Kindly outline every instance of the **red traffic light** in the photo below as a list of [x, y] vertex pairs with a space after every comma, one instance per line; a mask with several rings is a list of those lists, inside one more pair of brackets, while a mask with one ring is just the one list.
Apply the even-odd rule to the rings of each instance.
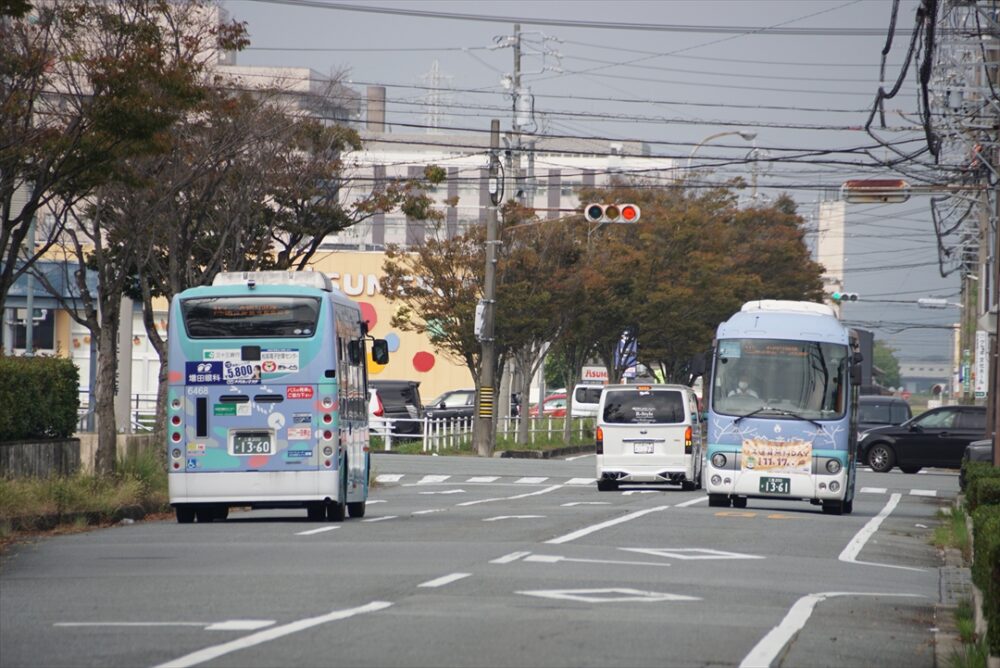
[[584, 206], [584, 214], [587, 221], [597, 223], [635, 223], [640, 219], [641, 211], [639, 207], [633, 204], [605, 204], [591, 203]]

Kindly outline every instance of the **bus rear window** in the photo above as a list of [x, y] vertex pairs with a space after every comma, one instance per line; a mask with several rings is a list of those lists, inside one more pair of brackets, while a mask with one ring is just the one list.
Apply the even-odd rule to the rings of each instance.
[[273, 337], [294, 338], [312, 337], [316, 333], [320, 307], [320, 299], [311, 297], [275, 296], [232, 296], [220, 297], [191, 298], [181, 301], [181, 313], [188, 336], [192, 338], [265, 338]]
[[683, 423], [685, 419], [684, 403], [680, 392], [669, 390], [665, 391], [606, 391], [603, 419], [606, 424], [660, 424]]

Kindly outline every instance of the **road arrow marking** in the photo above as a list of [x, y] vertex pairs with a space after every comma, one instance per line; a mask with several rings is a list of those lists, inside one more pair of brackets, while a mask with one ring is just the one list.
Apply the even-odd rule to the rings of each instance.
[[669, 508], [671, 506], [657, 506], [628, 514], [623, 516], [581, 529], [547, 541], [548, 544], [560, 544], [569, 542], [603, 529], [636, 519], [650, 513], [658, 512]]
[[587, 563], [621, 565], [642, 566], [654, 566], [659, 567], [670, 566], [670, 563], [656, 562], [649, 562], [618, 560], [610, 560], [579, 558], [574, 558], [552, 555], [529, 555], [524, 558], [524, 562], [545, 563], [549, 564], [565, 562]]

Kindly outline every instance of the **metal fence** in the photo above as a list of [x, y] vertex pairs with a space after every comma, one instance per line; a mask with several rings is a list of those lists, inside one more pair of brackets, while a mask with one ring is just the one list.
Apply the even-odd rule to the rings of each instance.
[[[155, 426], [157, 394], [137, 394], [130, 395], [129, 406], [129, 419], [133, 433], [147, 433], [152, 432]], [[77, 427], [77, 432], [95, 432], [96, 420], [95, 406], [91, 401], [89, 390], [79, 390], [78, 422]]]

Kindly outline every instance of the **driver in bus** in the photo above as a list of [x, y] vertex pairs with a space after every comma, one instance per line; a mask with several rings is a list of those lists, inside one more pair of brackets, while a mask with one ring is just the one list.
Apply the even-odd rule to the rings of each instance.
[[749, 387], [749, 381], [745, 374], [741, 374], [736, 388], [730, 390], [727, 396], [729, 397], [738, 396], [747, 396], [756, 398], [760, 398], [756, 391]]

